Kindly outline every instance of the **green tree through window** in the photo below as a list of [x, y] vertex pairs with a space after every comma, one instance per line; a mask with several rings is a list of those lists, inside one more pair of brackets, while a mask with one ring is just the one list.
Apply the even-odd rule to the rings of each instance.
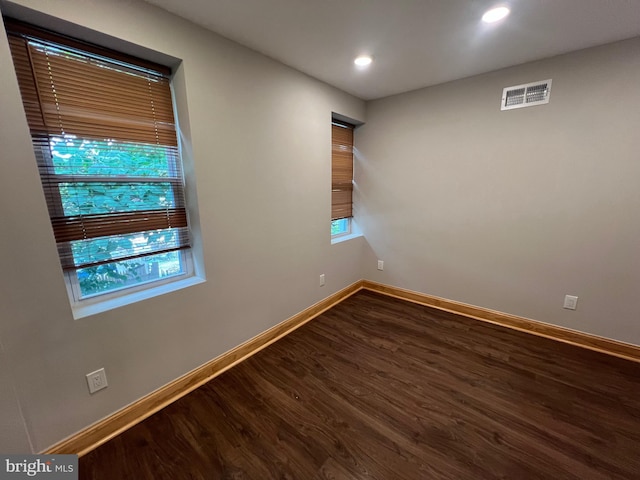
[[[58, 183], [64, 216], [74, 216], [133, 211], [142, 211], [175, 207], [173, 183], [167, 181], [174, 169], [171, 152], [159, 146], [127, 143], [105, 140], [82, 139], [67, 136], [50, 138], [50, 145], [54, 172], [62, 178], [69, 177], [75, 181]], [[100, 265], [77, 269], [76, 273], [82, 298], [158, 279], [183, 274], [182, 256], [177, 251], [147, 256], [146, 253], [179, 246], [178, 232], [171, 229], [158, 229], [130, 234], [123, 234], [71, 242], [72, 255], [76, 265], [95, 263]], [[132, 252], [140, 258], [118, 261], [109, 261], [117, 258], [131, 256]], [[141, 179], [145, 181], [134, 182], [126, 179]]]

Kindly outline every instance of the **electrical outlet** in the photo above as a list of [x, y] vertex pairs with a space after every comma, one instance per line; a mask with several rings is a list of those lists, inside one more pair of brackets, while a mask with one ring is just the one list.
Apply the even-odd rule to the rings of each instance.
[[381, 271], [384, 270], [384, 261], [382, 260], [378, 260], [377, 265], [377, 269]]
[[99, 369], [86, 375], [86, 377], [90, 393], [94, 393], [108, 386], [107, 381], [106, 374], [104, 368]]
[[577, 296], [567, 295], [565, 297], [563, 308], [572, 310], [576, 310], [578, 298]]
[[321, 286], [321, 287], [325, 285], [325, 274], [321, 274], [319, 277], [319, 286]]

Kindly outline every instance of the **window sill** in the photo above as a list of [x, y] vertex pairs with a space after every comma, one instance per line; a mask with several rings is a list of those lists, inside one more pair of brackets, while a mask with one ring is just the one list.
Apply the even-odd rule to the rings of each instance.
[[351, 240], [356, 238], [363, 237], [363, 233], [352, 233], [350, 234], [333, 237], [331, 240], [331, 245], [335, 244], [340, 243]]
[[205, 282], [204, 278], [196, 276], [192, 276], [187, 278], [178, 280], [158, 286], [135, 292], [128, 294], [124, 294], [118, 297], [85, 305], [72, 305], [73, 316], [76, 320], [111, 310], [123, 306], [175, 291]]

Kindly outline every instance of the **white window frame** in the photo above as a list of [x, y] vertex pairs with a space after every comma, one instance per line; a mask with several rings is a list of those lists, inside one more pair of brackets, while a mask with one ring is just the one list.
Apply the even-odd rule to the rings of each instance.
[[185, 262], [185, 273], [163, 279], [155, 280], [105, 293], [93, 295], [87, 298], [76, 300], [79, 296], [79, 286], [75, 269], [65, 272], [65, 283], [71, 303], [74, 319], [78, 319], [93, 315], [134, 303], [205, 282], [204, 278], [196, 275], [192, 249], [180, 250]]
[[[185, 271], [179, 274], [157, 279], [153, 279], [138, 283], [134, 285], [120, 287], [106, 292], [94, 293], [83, 298], [82, 296], [77, 274], [77, 270], [71, 270], [65, 271], [65, 279], [70, 297], [73, 304], [77, 306], [89, 305], [105, 301], [125, 295], [129, 293], [134, 293], [170, 283], [193, 275], [194, 270], [192, 257], [190, 249], [184, 249], [179, 251], [180, 259]], [[114, 262], [118, 262], [117, 258]]]

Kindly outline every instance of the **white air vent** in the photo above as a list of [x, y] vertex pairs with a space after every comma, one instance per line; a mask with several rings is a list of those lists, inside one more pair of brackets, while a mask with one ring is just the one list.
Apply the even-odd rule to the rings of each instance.
[[501, 110], [507, 110], [545, 104], [549, 102], [552, 80], [534, 82], [526, 84], [504, 88], [502, 96]]

